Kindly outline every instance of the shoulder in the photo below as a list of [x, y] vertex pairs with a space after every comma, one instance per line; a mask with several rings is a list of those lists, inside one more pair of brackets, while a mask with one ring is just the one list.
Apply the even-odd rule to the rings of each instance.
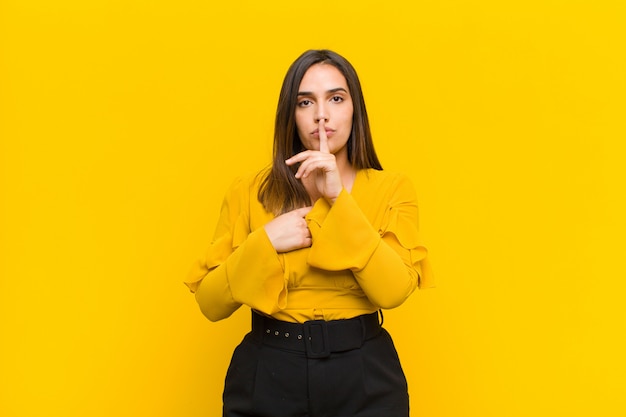
[[265, 170], [260, 171], [245, 173], [234, 178], [227, 188], [223, 198], [222, 210], [227, 210], [233, 215], [249, 211], [251, 206], [257, 201], [257, 196], [260, 185], [262, 182]]
[[248, 195], [252, 193], [256, 194], [263, 180], [267, 174], [267, 169], [263, 169], [255, 172], [249, 172], [236, 177], [234, 179], [228, 189], [227, 195]]
[[385, 189], [392, 190], [402, 188], [414, 189], [412, 183], [409, 177], [402, 173], [393, 171], [370, 169], [363, 169], [359, 174], [368, 188], [381, 190]]
[[360, 178], [358, 184], [353, 188], [357, 191], [354, 194], [363, 204], [378, 207], [392, 207], [407, 204], [417, 205], [417, 195], [411, 179], [405, 174], [398, 172], [383, 170], [367, 169], [359, 172]]

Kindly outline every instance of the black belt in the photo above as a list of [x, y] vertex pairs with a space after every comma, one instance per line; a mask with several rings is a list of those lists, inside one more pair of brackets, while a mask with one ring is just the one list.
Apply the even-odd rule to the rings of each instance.
[[374, 337], [379, 334], [381, 327], [378, 318], [378, 312], [359, 316], [351, 319], [326, 321], [322, 320], [308, 321], [302, 324], [281, 321], [261, 315], [252, 311], [252, 334], [258, 340], [269, 346], [306, 353], [308, 358], [321, 358], [328, 357], [331, 353], [347, 351], [361, 347], [365, 341]]

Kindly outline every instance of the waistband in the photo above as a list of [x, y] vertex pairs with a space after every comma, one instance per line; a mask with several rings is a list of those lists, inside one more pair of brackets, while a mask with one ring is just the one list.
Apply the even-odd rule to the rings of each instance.
[[359, 316], [351, 319], [326, 321], [322, 320], [316, 320], [308, 321], [302, 324], [286, 322], [267, 317], [252, 311], [252, 334], [254, 338], [266, 345], [282, 349], [305, 353], [308, 358], [324, 358], [335, 352], [343, 352], [361, 347], [365, 341], [375, 337], [382, 329], [378, 319], [378, 312]]

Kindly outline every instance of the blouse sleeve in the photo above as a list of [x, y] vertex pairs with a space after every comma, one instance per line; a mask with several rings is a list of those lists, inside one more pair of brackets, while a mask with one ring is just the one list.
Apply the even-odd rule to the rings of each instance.
[[421, 242], [418, 226], [418, 209], [416, 197], [413, 187], [406, 177], [399, 177], [393, 186], [391, 197], [385, 209], [380, 230], [375, 229], [350, 194], [344, 190], [336, 200], [332, 207], [323, 199], [318, 200], [308, 216], [313, 242], [309, 256], [309, 264], [316, 267], [331, 270], [351, 269], [364, 292], [373, 304], [381, 308], [393, 308], [403, 303], [418, 285], [422, 288], [432, 287], [434, 283], [430, 266], [427, 260], [427, 251]]
[[224, 199], [214, 237], [207, 251], [192, 268], [185, 283], [194, 294], [203, 314], [213, 322], [228, 317], [243, 304], [263, 313], [271, 314], [285, 307], [287, 294], [286, 279], [282, 264], [263, 227], [250, 232], [249, 219], [249, 206], [250, 184], [240, 179], [231, 186]]

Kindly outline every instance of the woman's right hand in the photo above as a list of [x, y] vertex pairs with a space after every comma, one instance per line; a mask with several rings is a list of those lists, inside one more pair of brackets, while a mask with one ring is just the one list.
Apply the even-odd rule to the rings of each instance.
[[265, 231], [273, 246], [278, 253], [287, 252], [311, 246], [312, 242], [311, 235], [305, 217], [310, 211], [312, 207], [303, 207], [278, 216], [264, 226]]

